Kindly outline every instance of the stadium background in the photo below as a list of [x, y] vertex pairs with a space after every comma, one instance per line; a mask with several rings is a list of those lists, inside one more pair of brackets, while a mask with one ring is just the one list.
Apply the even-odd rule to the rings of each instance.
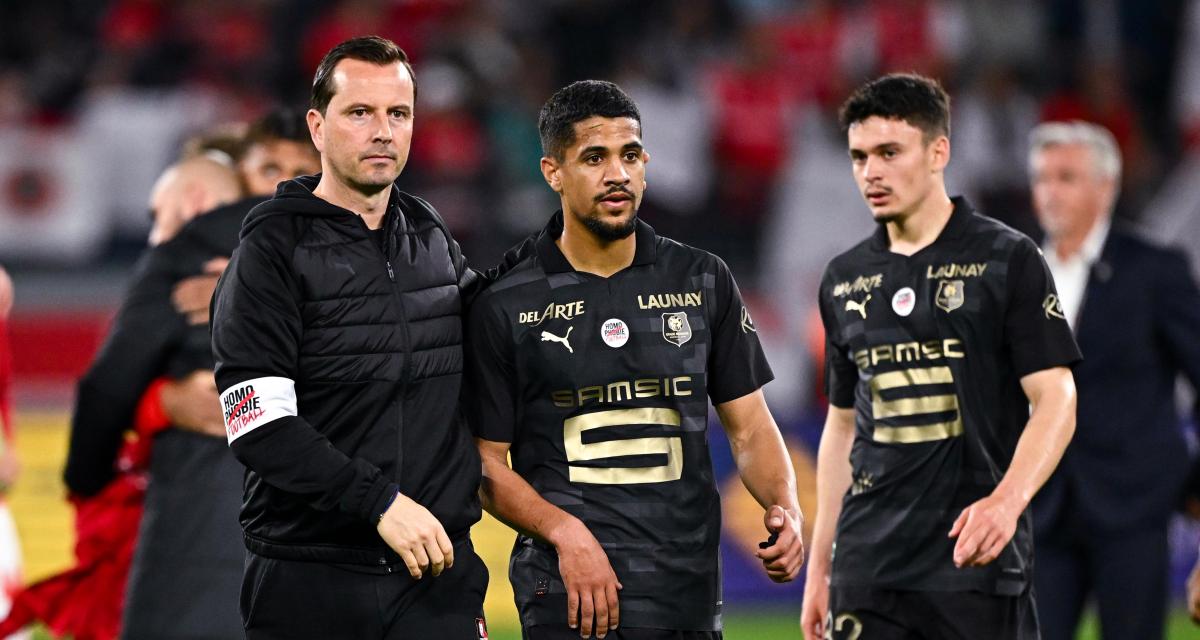
[[[101, 339], [147, 235], [149, 187], [187, 137], [226, 123], [252, 119], [274, 104], [304, 106], [315, 63], [330, 46], [349, 36], [375, 32], [395, 40], [414, 57], [420, 90], [412, 155], [400, 183], [437, 205], [476, 266], [491, 265], [508, 245], [541, 225], [556, 203], [537, 171], [536, 110], [556, 87], [578, 78], [614, 79], [633, 94], [642, 111], [651, 182], [642, 214], [659, 232], [723, 255], [745, 290], [778, 378], [766, 391], [795, 454], [803, 505], [813, 514], [813, 455], [824, 404], [819, 392], [820, 331], [813, 302], [819, 270], [831, 256], [869, 231], [870, 223], [852, 183], [834, 111], [850, 87], [883, 71], [913, 70], [939, 77], [954, 98], [950, 186], [988, 213], [1036, 234], [1027, 193], [1025, 133], [1042, 119], [1083, 118], [1106, 125], [1118, 137], [1126, 167], [1117, 215], [1136, 222], [1153, 238], [1184, 246], [1200, 267], [1200, 0], [446, 0], [43, 0], [36, 3], [5, 3], [0, 28], [0, 262], [13, 274], [17, 295], [12, 321], [19, 448], [25, 471], [10, 497], [23, 541], [29, 579], [64, 567], [71, 546], [69, 516], [60, 479], [72, 385]], [[748, 550], [763, 536], [760, 518], [738, 482], [719, 431], [713, 447], [725, 505], [724, 555], [731, 638], [793, 637], [802, 586], [773, 586], [757, 571]], [[487, 611], [496, 638], [516, 625], [504, 569], [512, 534], [488, 520], [475, 535], [494, 573]], [[1175, 599], [1196, 552], [1197, 528], [1181, 519], [1173, 531]], [[1177, 612], [1171, 638], [1200, 637]]]

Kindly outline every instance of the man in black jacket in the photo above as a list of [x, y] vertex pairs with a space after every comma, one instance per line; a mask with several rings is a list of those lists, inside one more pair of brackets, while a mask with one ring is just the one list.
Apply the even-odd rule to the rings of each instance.
[[[205, 319], [197, 324], [172, 306], [172, 289], [177, 283], [201, 273], [213, 261], [229, 256], [237, 245], [240, 226], [249, 209], [263, 201], [262, 184], [277, 169], [280, 179], [317, 171], [317, 155], [298, 112], [277, 109], [252, 125], [241, 145], [238, 170], [215, 181], [221, 194], [240, 181], [251, 188], [250, 196], [202, 213], [146, 253], [105, 343], [79, 385], [65, 475], [68, 488], [78, 496], [91, 497], [105, 488], [115, 476], [118, 454], [126, 432], [149, 405], [159, 405], [173, 428], [154, 430], [145, 505], [127, 586], [121, 633], [124, 639], [227, 638], [241, 634], [237, 597], [242, 571], [242, 553], [229, 541], [237, 539], [243, 469], [227, 449], [213, 378], [211, 346]], [[167, 213], [191, 206], [175, 199], [192, 193], [168, 182], [157, 189], [153, 202]], [[191, 172], [197, 159], [186, 160], [167, 173], [175, 180], [194, 179], [201, 188], [215, 172], [212, 159], [199, 158], [204, 165], [200, 177]]]
[[469, 543], [469, 527], [481, 517], [477, 494], [481, 463], [458, 411], [463, 361], [461, 309], [478, 282], [438, 214], [427, 203], [392, 186], [407, 160], [412, 131], [415, 79], [404, 52], [386, 39], [368, 37], [349, 40], [331, 50], [318, 67], [307, 124], [322, 158], [323, 175], [284, 183], [273, 199], [251, 211], [242, 229], [241, 243], [219, 284], [213, 307], [213, 348], [228, 440], [235, 455], [248, 467], [241, 521], [248, 551], [241, 603], [247, 638], [486, 638], [481, 609], [488, 573]]

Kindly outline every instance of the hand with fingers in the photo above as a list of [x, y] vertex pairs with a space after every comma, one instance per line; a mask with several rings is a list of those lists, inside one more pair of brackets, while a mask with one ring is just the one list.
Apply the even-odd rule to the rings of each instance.
[[454, 564], [453, 547], [441, 523], [424, 507], [402, 494], [398, 494], [379, 521], [376, 529], [388, 545], [399, 554], [414, 579], [421, 579], [427, 572], [436, 577]]
[[568, 625], [573, 629], [579, 629], [581, 638], [597, 637], [604, 638], [610, 630], [615, 630], [619, 622], [619, 609], [618, 592], [622, 587], [602, 547], [583, 523], [573, 518], [563, 526], [570, 528], [568, 532], [554, 536], [559, 559], [559, 568], [567, 593], [567, 611]]
[[810, 566], [806, 580], [800, 622], [802, 632], [805, 640], [825, 640], [825, 626], [829, 608], [829, 576], [827, 571], [817, 570]]
[[761, 545], [755, 555], [761, 560], [769, 578], [778, 583], [790, 582], [796, 578], [804, 562], [804, 546], [802, 534], [802, 517], [798, 511], [786, 509], [779, 505], [772, 505], [764, 515], [764, 523], [770, 535], [769, 544]]
[[215, 437], [226, 437], [225, 425], [213, 370], [199, 369], [183, 378], [168, 381], [162, 386], [160, 398], [163, 410], [172, 425], [185, 430]]
[[985, 566], [996, 559], [1015, 534], [1018, 520], [1024, 509], [1023, 505], [1012, 499], [994, 493], [974, 503], [963, 510], [953, 524], [949, 537], [957, 539], [953, 552], [953, 561], [957, 567]]
[[181, 280], [174, 288], [172, 294], [172, 301], [176, 310], [187, 317], [189, 324], [206, 324], [208, 320], [210, 302], [218, 280], [228, 263], [228, 258], [218, 257], [205, 262], [203, 274]]

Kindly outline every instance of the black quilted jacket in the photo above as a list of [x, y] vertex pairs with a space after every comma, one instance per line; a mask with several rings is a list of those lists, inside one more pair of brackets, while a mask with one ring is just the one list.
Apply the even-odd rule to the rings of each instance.
[[463, 309], [482, 280], [471, 271], [436, 211], [424, 201], [393, 188], [385, 221], [384, 249], [371, 236], [361, 217], [313, 196], [319, 175], [282, 183], [275, 197], [252, 210], [243, 227], [241, 242], [215, 293], [212, 315], [213, 352], [231, 449], [248, 469], [241, 518], [247, 548], [263, 556], [375, 565], [400, 561], [377, 534], [374, 523], [398, 489], [430, 510], [454, 540], [464, 537], [481, 515], [476, 494], [481, 464], [458, 407], [463, 366]]

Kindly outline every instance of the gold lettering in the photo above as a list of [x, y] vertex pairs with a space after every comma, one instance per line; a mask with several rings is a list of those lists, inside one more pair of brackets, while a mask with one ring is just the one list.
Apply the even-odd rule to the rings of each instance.
[[688, 383], [692, 380], [690, 376], [681, 376], [671, 379], [673, 393], [677, 396], [689, 396], [693, 393], [690, 388], [681, 388], [680, 383]]
[[952, 263], [935, 267], [931, 265], [927, 267], [927, 279], [942, 279], [972, 277], [981, 277], [985, 272], [987, 267], [987, 263], [956, 264]]
[[582, 432], [593, 429], [629, 425], [647, 424], [680, 427], [681, 417], [677, 410], [662, 408], [637, 408], [604, 411], [576, 416], [564, 421], [564, 449], [568, 462], [594, 461], [609, 458], [639, 455], [666, 454], [666, 464], [646, 467], [604, 467], [568, 465], [570, 481], [595, 484], [637, 484], [673, 481], [681, 478], [683, 461], [682, 437], [678, 435], [609, 440], [587, 444], [582, 441]]
[[893, 361], [893, 345], [882, 345], [871, 348], [871, 357], [872, 365], [876, 365], [882, 362], [889, 362]]
[[574, 392], [570, 390], [553, 391], [552, 396], [553, 402], [556, 407], [569, 408], [574, 406]]
[[607, 402], [612, 403], [631, 399], [631, 385], [629, 381], [620, 381], [611, 383], [607, 387]]
[[604, 392], [604, 387], [600, 386], [589, 386], [578, 389], [578, 405], [582, 406], [589, 400], [593, 400], [597, 402], [603, 402]]
[[654, 397], [660, 395], [661, 389], [658, 379], [639, 379], [634, 381], [634, 389], [635, 397], [640, 398]]
[[896, 362], [900, 363], [919, 360], [920, 356], [919, 343], [915, 342], [903, 343], [895, 345], [896, 349]]
[[961, 340], [957, 339], [944, 339], [943, 350], [947, 358], [964, 358], [966, 353], [961, 350], [962, 345]]

